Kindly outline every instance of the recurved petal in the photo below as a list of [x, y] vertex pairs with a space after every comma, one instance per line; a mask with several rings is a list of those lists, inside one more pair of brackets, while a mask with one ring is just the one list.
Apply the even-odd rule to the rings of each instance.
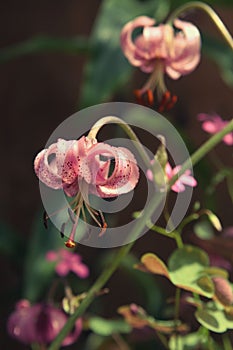
[[[35, 172], [39, 179], [45, 184], [50, 187], [54, 189], [58, 189], [62, 188], [62, 182], [61, 177], [62, 176], [58, 175], [56, 160], [56, 144], [52, 144], [49, 148], [41, 151], [36, 157], [34, 162], [34, 166]], [[51, 161], [49, 160], [49, 156], [51, 156]]]
[[117, 147], [119, 148], [114, 147], [115, 159], [115, 165], [114, 170], [110, 177], [106, 180], [104, 184], [98, 185], [97, 190], [101, 197], [113, 197], [118, 196], [121, 194], [127, 193], [134, 189], [138, 181], [139, 177], [139, 171], [136, 160], [131, 152], [127, 149], [122, 147]]
[[61, 179], [63, 165], [66, 153], [75, 141], [71, 140], [67, 141], [63, 139], [58, 139], [57, 143], [52, 144], [48, 148], [41, 151], [36, 157], [34, 163], [34, 167], [36, 174], [43, 183], [50, 187], [54, 189], [58, 189], [62, 188], [62, 177]]
[[140, 16], [129, 22], [124, 26], [121, 32], [120, 41], [121, 46], [122, 50], [132, 65], [136, 66], [140, 66], [142, 58], [138, 55], [138, 49], [132, 39], [132, 35], [134, 30], [139, 27], [146, 27], [151, 26], [155, 24], [155, 20], [146, 16]]
[[59, 138], [56, 144], [56, 157], [57, 171], [59, 176], [63, 175], [62, 174], [64, 161], [67, 153], [70, 148], [76, 143], [76, 140], [66, 140]]
[[[131, 191], [136, 185], [138, 181], [139, 176], [139, 172], [136, 160], [133, 155], [128, 149], [121, 147], [114, 147], [110, 145], [103, 143], [99, 143], [92, 147], [88, 153], [88, 163], [91, 170], [91, 181], [90, 192], [97, 195], [101, 197], [114, 197], [127, 192]], [[109, 174], [110, 161], [114, 167], [113, 172]], [[106, 166], [104, 163], [103, 158], [106, 158]]]
[[171, 189], [175, 192], [179, 193], [185, 191], [185, 187], [184, 185], [181, 181], [177, 180], [174, 185], [172, 185]]
[[191, 73], [195, 69], [198, 64], [200, 60], [201, 39], [200, 34], [198, 28], [191, 23], [183, 21], [178, 19], [174, 21], [174, 25], [182, 31], [175, 35], [173, 43], [173, 49], [166, 63], [166, 73], [173, 79], [178, 79], [181, 75], [185, 75]]
[[185, 173], [180, 177], [180, 181], [182, 181], [182, 183], [191, 187], [193, 187], [197, 186], [197, 182], [195, 178], [194, 177], [190, 175], [187, 172]]
[[230, 146], [233, 145], [233, 132], [232, 132], [228, 134], [223, 137], [223, 141], [228, 145]]

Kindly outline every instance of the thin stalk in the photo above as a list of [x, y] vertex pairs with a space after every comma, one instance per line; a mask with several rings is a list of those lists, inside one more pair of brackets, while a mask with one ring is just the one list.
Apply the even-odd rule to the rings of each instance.
[[166, 336], [160, 332], [158, 331], [156, 331], [156, 335], [157, 335], [160, 341], [167, 350], [169, 350], [168, 342]]
[[91, 50], [90, 44], [87, 38], [82, 37], [72, 38], [67, 38], [45, 37], [36, 37], [1, 49], [0, 54], [0, 63], [3, 63], [21, 56], [26, 55], [38, 53], [45, 53], [57, 52], [75, 54], [85, 53], [89, 53]]
[[185, 226], [191, 222], [195, 220], [198, 220], [200, 216], [198, 213], [194, 213], [185, 218], [179, 226], [178, 226], [177, 230], [181, 235], [182, 233], [182, 232]]
[[227, 176], [227, 183], [228, 191], [232, 202], [233, 204], [233, 176], [231, 175], [232, 176]]
[[222, 339], [223, 345], [224, 350], [232, 350], [232, 346], [231, 341], [229, 336], [230, 335], [226, 333], [222, 335]]
[[225, 25], [221, 19], [213, 9], [208, 5], [202, 2], [196, 1], [192, 1], [194, 2], [189, 2], [179, 7], [172, 12], [168, 18], [167, 17], [166, 23], [171, 24], [173, 24], [173, 21], [180, 16], [191, 10], [195, 9], [199, 9], [203, 11], [209, 16], [216, 26], [222, 35], [226, 42], [230, 47], [232, 50], [233, 48], [233, 39], [230, 33]]
[[223, 129], [214, 135], [201, 146], [198, 150], [193, 153], [191, 157], [184, 162], [182, 166], [180, 171], [169, 181], [169, 187], [171, 187], [177, 180], [186, 170], [190, 168], [190, 164], [194, 165], [196, 164], [210, 151], [221, 141], [224, 136], [233, 131], [233, 118]]
[[176, 289], [175, 299], [175, 303], [174, 318], [176, 323], [178, 322], [179, 318], [180, 301], [181, 294], [181, 290], [178, 286]]
[[[175, 327], [177, 327], [179, 320], [180, 304], [181, 293], [181, 289], [178, 287], [176, 287], [175, 299], [174, 316], [175, 323]], [[176, 343], [176, 347], [178, 348], [178, 339], [177, 335], [175, 339]]]
[[169, 232], [165, 229], [159, 226], [154, 225], [150, 224], [152, 225], [147, 225], [149, 229], [160, 234], [165, 236], [169, 238], [171, 238], [175, 240], [178, 248], [182, 248], [183, 246], [183, 242], [180, 233], [176, 230], [171, 231], [173, 232]]
[[[94, 283], [88, 292], [86, 297], [81, 303], [78, 309], [70, 317], [67, 321], [63, 328], [55, 339], [51, 344], [47, 350], [58, 350], [63, 340], [66, 336], [72, 329], [76, 321], [85, 311], [95, 298], [96, 293], [100, 291], [105, 284], [116, 270], [120, 264], [122, 260], [127, 254], [133, 246], [134, 242], [132, 242], [120, 248], [111, 262], [103, 271]], [[233, 130], [233, 119], [225, 128], [212, 137], [191, 156], [191, 159], [195, 165], [199, 161], [213, 148], [220, 142], [225, 135]], [[159, 196], [154, 196], [148, 205], [145, 209], [142, 217], [136, 224], [132, 231], [132, 238], [138, 236], [144, 228], [152, 215], [160, 203], [162, 197], [158, 195]], [[191, 162], [186, 161], [182, 167], [181, 172], [187, 170]], [[177, 180], [176, 176], [175, 179], [170, 181], [171, 186]]]
[[92, 127], [88, 135], [88, 138], [92, 139], [96, 138], [97, 135], [99, 131], [104, 125], [114, 123], [114, 124], [118, 124], [125, 132], [132, 141], [135, 141], [135, 146], [148, 169], [152, 168], [151, 167], [151, 164], [150, 159], [140, 141], [130, 126], [123, 120], [115, 116], [106, 116], [97, 121]]

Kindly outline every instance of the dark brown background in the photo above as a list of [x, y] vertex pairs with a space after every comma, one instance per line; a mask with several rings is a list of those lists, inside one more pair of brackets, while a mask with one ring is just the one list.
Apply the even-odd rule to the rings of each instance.
[[[25, 56], [0, 65], [1, 158], [1, 219], [17, 229], [26, 240], [28, 236], [33, 218], [41, 203], [37, 179], [33, 172], [33, 159], [35, 155], [43, 146], [51, 133], [58, 124], [77, 110], [83, 65], [85, 60], [82, 56], [55, 53], [47, 54], [43, 53], [34, 55]], [[38, 35], [45, 35], [67, 37], [72, 37], [76, 35], [88, 35], [92, 27], [100, 1], [94, 0], [54, 0], [28, 1], [9, 0], [0, 3], [0, 46], [5, 47]], [[200, 145], [207, 137], [200, 129], [200, 124], [195, 120], [198, 112], [218, 112], [223, 118], [228, 119], [232, 117], [233, 102], [233, 90], [226, 86], [220, 77], [217, 66], [207, 58], [203, 57], [197, 70], [192, 74], [177, 81], [168, 81], [169, 88], [180, 97], [174, 112], [176, 121], [184, 126], [188, 135], [196, 146]], [[20, 277], [6, 258], [2, 257], [0, 261], [1, 265], [1, 289], [15, 290]], [[232, 213], [232, 207], [224, 186], [220, 186], [217, 212], [226, 226], [231, 225]], [[6, 318], [12, 308], [12, 299], [4, 306], [1, 313], [3, 317], [0, 326], [1, 337], [0, 344], [1, 349], [25, 349], [25, 347], [9, 339], [6, 335], [5, 326]], [[113, 298], [107, 297], [106, 302], [110, 308], [110, 313], [116, 307], [112, 301], [117, 296], [127, 302], [131, 301], [130, 289], [128, 292], [128, 298], [124, 299], [125, 294], [121, 287], [122, 280], [116, 278], [111, 280], [109, 285], [113, 291]], [[194, 22], [199, 24], [200, 29], [208, 32], [219, 37], [212, 23], [203, 15], [191, 15]], [[233, 33], [232, 10], [217, 7], [218, 12]], [[222, 143], [217, 150], [222, 159], [228, 164], [232, 164], [232, 157], [230, 149]], [[151, 245], [150, 239], [146, 236], [137, 242], [135, 249], [139, 255], [145, 252]], [[167, 249], [164, 239], [159, 238], [155, 241], [154, 251], [159, 251], [166, 257], [173, 246]], [[86, 260], [90, 259], [96, 253], [90, 248], [81, 248], [85, 252]], [[135, 84], [143, 84], [145, 78], [144, 74], [136, 73]], [[133, 101], [132, 94], [129, 100]]]

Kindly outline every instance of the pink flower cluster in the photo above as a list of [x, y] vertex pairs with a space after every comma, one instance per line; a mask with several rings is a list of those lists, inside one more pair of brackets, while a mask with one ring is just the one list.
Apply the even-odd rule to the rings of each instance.
[[[228, 123], [228, 121], [224, 121], [220, 116], [216, 114], [212, 115], [207, 114], [203, 113], [199, 113], [197, 117], [200, 122], [201, 120], [202, 124], [202, 129], [208, 133], [210, 134], [214, 134], [222, 130]], [[233, 145], [233, 132], [231, 132], [223, 137], [223, 142], [228, 145], [230, 146]]]
[[[104, 143], [99, 143], [95, 140], [83, 136], [78, 140], [68, 140], [60, 139], [48, 148], [41, 151], [35, 159], [34, 163], [35, 171], [40, 180], [48, 186], [54, 189], [63, 189], [67, 195], [73, 197], [79, 192], [79, 185], [83, 180], [88, 186], [88, 192], [96, 195], [100, 197], [114, 197], [132, 190], [137, 184], [139, 176], [139, 172], [136, 161], [132, 153], [127, 149], [123, 147], [114, 147]], [[114, 160], [114, 171], [109, 176], [110, 165], [112, 160]], [[102, 155], [106, 160], [101, 160]]]
[[[177, 79], [184, 75], [188, 74], [196, 68], [200, 60], [200, 53], [201, 43], [199, 30], [193, 24], [177, 19], [174, 22], [175, 30], [170, 24], [160, 24], [154, 28], [155, 20], [145, 16], [140, 16], [129, 22], [123, 28], [121, 34], [121, 46], [125, 55], [131, 64], [138, 67], [144, 72], [152, 74], [148, 81], [142, 89], [137, 91], [139, 96], [152, 91], [157, 87], [158, 98], [161, 99], [162, 96], [170, 98], [164, 82], [164, 72], [172, 79]], [[133, 42], [132, 35], [134, 30], [139, 27], [143, 28], [142, 34], [138, 35]], [[147, 98], [152, 99], [150, 92]], [[163, 101], [170, 104], [173, 101]], [[148, 101], [152, 103], [154, 101]], [[165, 107], [165, 105], [160, 107]]]
[[81, 256], [75, 253], [69, 251], [65, 249], [62, 248], [56, 252], [54, 251], [48, 251], [46, 255], [46, 257], [47, 261], [54, 262], [56, 263], [55, 270], [59, 276], [66, 276], [70, 271], [74, 272], [77, 276], [81, 278], [85, 278], [89, 276], [89, 269], [81, 260]]
[[[51, 343], [59, 333], [66, 323], [68, 316], [61, 310], [48, 304], [42, 303], [31, 305], [28, 300], [22, 300], [16, 304], [16, 308], [8, 319], [7, 325], [8, 333], [14, 338], [25, 344], [31, 345], [29, 344], [37, 343], [41, 345], [45, 345]], [[82, 320], [78, 319], [75, 324], [74, 330], [66, 336], [62, 343], [63, 347], [69, 345], [75, 342], [81, 333], [82, 327]]]
[[[185, 171], [171, 187], [171, 188], [173, 191], [178, 193], [186, 191], [185, 190], [185, 186], [195, 187], [197, 184], [197, 182], [193, 176], [191, 176], [191, 172], [189, 169]], [[165, 172], [167, 180], [168, 181], [170, 181], [172, 178], [174, 176], [180, 171], [181, 167], [180, 165], [177, 166], [172, 169], [170, 163], [167, 163], [165, 168]], [[147, 178], [151, 181], [153, 181], [153, 174], [151, 170], [148, 170], [147, 173]]]

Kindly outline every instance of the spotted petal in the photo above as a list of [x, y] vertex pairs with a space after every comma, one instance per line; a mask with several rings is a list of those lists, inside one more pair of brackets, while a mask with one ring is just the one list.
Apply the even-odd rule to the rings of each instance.
[[36, 157], [34, 163], [34, 168], [37, 175], [40, 180], [45, 184], [50, 187], [54, 189], [60, 189], [63, 187], [61, 174], [62, 172], [62, 166], [64, 162], [66, 151], [70, 148], [74, 141], [73, 140], [67, 141], [59, 138], [58, 142], [53, 144], [47, 149], [42, 150]]
[[[128, 149], [121, 147], [114, 147], [103, 143], [99, 143], [91, 149], [91, 150], [88, 154], [89, 163], [92, 170], [92, 182], [91, 192], [101, 197], [114, 197], [124, 193], [127, 193], [133, 189], [134, 189], [138, 181], [139, 176], [139, 172], [136, 160], [133, 155]], [[101, 155], [110, 158], [114, 160], [114, 170], [109, 177], [103, 164], [100, 168], [93, 167], [93, 159]], [[107, 167], [109, 167], [109, 160], [107, 160]], [[104, 169], [104, 177], [103, 174], [102, 169]]]

